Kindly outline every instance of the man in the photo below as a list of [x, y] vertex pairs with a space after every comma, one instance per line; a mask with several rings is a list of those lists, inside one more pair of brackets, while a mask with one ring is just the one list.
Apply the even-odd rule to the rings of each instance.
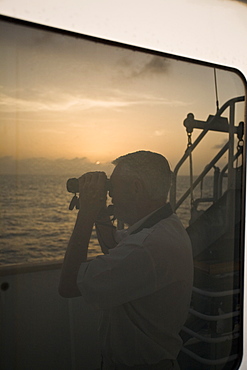
[[[191, 295], [193, 271], [191, 245], [187, 233], [167, 202], [171, 173], [167, 160], [160, 154], [144, 151], [140, 151], [122, 156], [113, 162], [116, 166], [110, 178], [109, 184], [115, 217], [129, 226], [127, 230], [116, 231], [106, 212], [107, 179], [104, 172], [86, 173], [79, 179], [80, 207], [76, 223], [66, 253], [61, 275], [60, 294], [66, 297], [82, 295], [94, 308], [102, 310], [102, 319], [100, 329], [100, 336], [102, 349], [103, 369], [109, 370], [114, 369], [178, 369], [176, 359], [181, 347], [180, 330], [187, 316]], [[99, 240], [106, 254], [87, 262], [87, 251], [91, 233], [95, 223]], [[80, 269], [82, 264], [87, 269]]]

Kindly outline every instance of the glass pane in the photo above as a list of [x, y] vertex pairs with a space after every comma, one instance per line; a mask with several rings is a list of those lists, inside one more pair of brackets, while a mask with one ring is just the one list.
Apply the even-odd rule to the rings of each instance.
[[[109, 177], [113, 169], [112, 161], [121, 155], [139, 150], [147, 150], [161, 153], [168, 159], [173, 171], [172, 185], [169, 198], [171, 204], [189, 234], [192, 243], [194, 263], [194, 284], [189, 317], [181, 333], [184, 344], [179, 357], [180, 369], [235, 369], [241, 355], [242, 339], [241, 335], [244, 207], [243, 203], [245, 159], [244, 133], [245, 85], [239, 73], [229, 69], [117, 44], [113, 44], [90, 38], [2, 20], [0, 24], [1, 70], [0, 140], [1, 212], [0, 261], [1, 265], [43, 262], [62, 259], [77, 213], [68, 209], [72, 196], [66, 189], [66, 180], [71, 177], [76, 178], [88, 171], [105, 171]], [[102, 253], [94, 230], [90, 242], [90, 256], [94, 257]]]

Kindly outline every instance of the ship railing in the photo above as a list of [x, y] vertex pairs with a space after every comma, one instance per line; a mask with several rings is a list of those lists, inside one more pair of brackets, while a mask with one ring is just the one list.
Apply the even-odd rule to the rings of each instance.
[[[233, 163], [242, 153], [241, 148], [234, 154], [234, 137], [236, 134], [240, 142], [243, 136], [243, 122], [240, 122], [238, 126], [235, 125], [235, 106], [236, 104], [245, 100], [245, 96], [240, 96], [229, 100], [220, 108], [214, 116], [209, 116], [208, 121], [203, 121], [195, 120], [193, 114], [189, 113], [184, 121], [184, 125], [186, 128], [188, 134], [191, 134], [194, 128], [203, 130], [192, 144], [188, 146], [184, 154], [174, 169], [172, 176], [172, 181], [170, 193], [170, 202], [175, 212], [181, 205], [191, 194], [191, 193], [213, 168], [216, 168], [216, 164], [228, 150], [228, 163], [227, 165], [218, 176], [218, 188], [217, 192], [218, 196], [222, 196], [222, 180], [224, 177], [228, 177], [228, 190], [235, 188], [233, 179], [235, 175]], [[186, 192], [177, 201], [177, 179], [179, 171], [186, 160], [191, 158], [192, 153], [209, 131], [213, 131], [229, 133], [229, 140], [220, 150], [195, 180], [191, 179], [190, 185]], [[229, 108], [229, 118], [220, 116]]]

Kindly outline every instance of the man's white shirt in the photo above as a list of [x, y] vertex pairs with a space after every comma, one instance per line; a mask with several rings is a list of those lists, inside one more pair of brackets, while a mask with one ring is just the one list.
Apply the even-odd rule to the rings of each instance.
[[155, 363], [165, 359], [175, 359], [181, 347], [181, 340], [179, 333], [186, 319], [190, 302], [193, 276], [193, 264], [190, 240], [177, 215], [173, 214], [149, 228], [145, 228], [138, 232], [134, 233], [146, 220], [150, 215], [139, 221], [128, 229], [117, 232], [116, 237], [118, 244], [114, 249], [109, 250], [109, 254], [99, 256], [89, 262], [85, 262], [79, 271], [77, 283], [82, 295], [89, 304], [102, 311], [102, 316], [100, 328], [100, 337], [103, 356], [111, 358], [114, 362], [125, 364], [129, 366], [136, 364]]

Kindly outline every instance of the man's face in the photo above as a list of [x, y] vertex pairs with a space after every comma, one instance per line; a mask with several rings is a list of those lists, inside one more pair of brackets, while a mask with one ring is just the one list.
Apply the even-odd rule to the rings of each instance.
[[132, 224], [132, 219], [135, 203], [135, 197], [133, 192], [133, 188], [131, 180], [126, 179], [120, 166], [118, 165], [114, 170], [110, 178], [110, 189], [109, 194], [112, 199], [112, 202], [114, 206], [114, 214], [117, 219], [122, 221], [130, 225]]

